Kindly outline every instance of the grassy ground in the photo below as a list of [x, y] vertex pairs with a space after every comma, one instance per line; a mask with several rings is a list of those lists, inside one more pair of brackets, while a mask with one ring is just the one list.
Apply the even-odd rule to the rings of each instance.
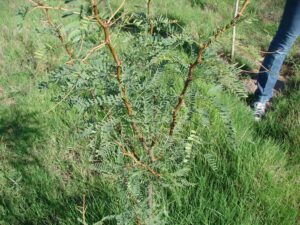
[[[52, 112], [48, 112], [55, 104], [50, 100], [55, 96], [57, 91], [55, 87], [44, 90], [40, 82], [47, 79], [48, 73], [62, 61], [61, 49], [50, 52], [48, 59], [40, 59], [34, 55], [42, 41], [34, 30], [39, 23], [34, 13], [29, 17], [22, 30], [18, 30], [15, 13], [21, 1], [11, 1], [5, 0], [0, 2], [0, 160], [0, 224], [79, 224], [83, 202], [87, 205], [87, 220], [89, 224], [96, 222], [104, 216], [123, 211], [123, 205], [114, 187], [104, 182], [90, 171], [90, 153], [87, 147], [88, 141], [76, 132], [84, 121], [75, 111], [67, 111], [59, 107]], [[225, 168], [223, 174], [215, 175], [206, 173], [206, 169], [195, 160], [190, 180], [197, 185], [168, 194], [171, 208], [169, 224], [299, 224], [300, 178], [300, 120], [299, 97], [300, 67], [298, 58], [293, 53], [288, 60], [293, 76], [289, 78], [288, 86], [274, 101], [272, 108], [263, 122], [255, 125], [251, 118], [251, 112], [245, 103], [228, 94], [221, 96], [222, 103], [230, 109], [237, 136], [238, 149], [231, 158], [224, 160], [220, 166]], [[231, 17], [232, 1], [226, 0], [219, 2], [207, 0], [204, 8], [200, 5], [192, 6], [188, 0], [183, 0], [175, 4], [172, 0], [161, 0], [154, 3], [155, 14], [163, 14], [175, 19], [196, 38], [203, 39], [210, 33], [217, 24], [223, 23]], [[276, 25], [281, 13], [282, 1], [275, 4], [271, 1], [265, 1], [259, 5], [257, 1], [253, 1], [250, 15], [239, 31], [237, 58], [242, 62], [247, 62], [252, 70], [254, 65], [253, 61], [259, 59], [259, 49], [266, 49], [269, 42], [276, 29]], [[209, 130], [203, 129], [202, 136], [207, 142], [207, 151], [222, 152], [227, 136], [220, 130], [220, 122], [216, 117]], [[230, 34], [226, 34], [220, 41], [220, 52], [229, 52]], [[134, 0], [127, 6], [129, 10], [145, 10], [139, 0]], [[58, 44], [54, 38], [42, 37], [54, 46]], [[194, 85], [209, 88], [201, 80]]]

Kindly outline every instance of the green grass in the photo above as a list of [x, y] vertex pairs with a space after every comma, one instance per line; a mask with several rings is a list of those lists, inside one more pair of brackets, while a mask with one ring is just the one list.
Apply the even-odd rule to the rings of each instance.
[[290, 71], [294, 76], [288, 78], [287, 86], [279, 96], [274, 100], [273, 105], [268, 115], [268, 116], [258, 128], [258, 133], [266, 137], [270, 137], [276, 141], [287, 153], [290, 159], [292, 168], [294, 166], [297, 168], [300, 158], [299, 150], [300, 148], [300, 120], [299, 122], [300, 109], [298, 105], [298, 100], [300, 96], [299, 86], [300, 78], [300, 73], [299, 66], [297, 62], [293, 62]]
[[[0, 225], [19, 224], [79, 224], [84, 195], [87, 206], [87, 220], [89, 224], [95, 223], [105, 216], [124, 211], [124, 196], [110, 183], [105, 181], [91, 169], [89, 143], [78, 131], [85, 121], [75, 110], [66, 110], [58, 105], [54, 111], [48, 112], [55, 104], [51, 100], [59, 92], [54, 85], [44, 89], [39, 88], [40, 82], [47, 79], [49, 72], [60, 64], [63, 57], [61, 48], [49, 53], [48, 60], [36, 58], [35, 54], [41, 47], [43, 41], [51, 42], [53, 46], [60, 46], [54, 38], [45, 36], [40, 40], [33, 27], [39, 26], [38, 14], [32, 14], [27, 20], [21, 32], [16, 27], [15, 11], [20, 1], [4, 1], [0, 2], [0, 160]], [[290, 225], [299, 223], [300, 181], [300, 160], [299, 83], [299, 62], [295, 61], [293, 67], [295, 71], [294, 76], [290, 81], [290, 88], [285, 90], [274, 102], [273, 108], [261, 124], [255, 124], [252, 119], [250, 110], [244, 102], [225, 92], [218, 93], [218, 98], [229, 110], [236, 132], [235, 140], [238, 147], [233, 151], [228, 144], [228, 136], [218, 113], [213, 110], [209, 112], [210, 116], [209, 127], [202, 126], [200, 134], [205, 143], [203, 148], [197, 149], [196, 157], [192, 163], [192, 170], [189, 175], [189, 182], [196, 184], [186, 188], [177, 188], [171, 193], [165, 193], [163, 201], [169, 202], [170, 207], [168, 224], [279, 224]], [[175, 4], [172, 0], [161, 0], [154, 3], [156, 16], [162, 14], [177, 20], [196, 38], [203, 39], [219, 24], [230, 19], [233, 6], [232, 1], [226, 0], [219, 3], [211, 0], [203, 1], [204, 7], [193, 7], [188, 0], [183, 0]], [[239, 43], [247, 54], [238, 53], [238, 57], [249, 61], [254, 60], [247, 55], [254, 49], [265, 48], [276, 29], [275, 19], [279, 19], [281, 4], [276, 5], [269, 1], [258, 6], [258, 1], [253, 2], [250, 15], [252, 22], [246, 21], [239, 29]], [[216, 155], [218, 171], [214, 172], [206, 165], [201, 163], [204, 152]], [[200, 77], [193, 83], [193, 88], [202, 90], [206, 94], [214, 86]], [[224, 36], [216, 47], [225, 52], [230, 48], [230, 33]], [[128, 10], [145, 10], [139, 0], [129, 2]], [[272, 20], [265, 18], [265, 8], [272, 10]], [[206, 72], [203, 68], [196, 71], [199, 76]], [[199, 108], [204, 104], [200, 101], [196, 104]]]

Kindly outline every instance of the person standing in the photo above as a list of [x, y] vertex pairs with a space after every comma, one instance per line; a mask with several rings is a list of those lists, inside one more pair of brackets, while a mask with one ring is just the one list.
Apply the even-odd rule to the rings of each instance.
[[256, 121], [259, 121], [264, 115], [266, 111], [266, 107], [271, 98], [272, 98], [273, 90], [278, 79], [281, 68], [286, 57], [290, 49], [293, 45], [297, 39], [300, 34], [300, 0], [287, 0], [282, 18], [277, 32], [271, 43], [267, 54], [263, 61], [257, 81], [257, 88], [255, 92], [254, 113], [254, 117]]

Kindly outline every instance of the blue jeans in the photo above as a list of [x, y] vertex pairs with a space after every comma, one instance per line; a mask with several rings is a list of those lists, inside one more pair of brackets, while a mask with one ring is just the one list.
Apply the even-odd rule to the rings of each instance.
[[270, 100], [272, 96], [274, 87], [276, 83], [284, 60], [290, 49], [295, 42], [297, 38], [300, 34], [300, 0], [287, 0], [283, 16], [278, 30], [270, 45], [268, 52], [263, 62], [262, 66], [258, 75], [257, 84], [257, 89], [255, 93], [257, 100], [264, 103]]

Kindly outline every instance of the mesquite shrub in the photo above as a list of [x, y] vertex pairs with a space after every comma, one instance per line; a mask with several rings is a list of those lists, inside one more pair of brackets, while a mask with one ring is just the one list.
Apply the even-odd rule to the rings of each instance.
[[[168, 203], [161, 193], [193, 184], [188, 181], [190, 166], [194, 156], [193, 149], [200, 149], [205, 145], [198, 128], [205, 125], [209, 119], [209, 110], [205, 110], [205, 105], [218, 111], [228, 132], [228, 140], [234, 149], [234, 129], [231, 123], [229, 113], [213, 95], [209, 97], [204, 95], [202, 90], [191, 86], [197, 65], [204, 64], [208, 47], [224, 32], [238, 22], [250, 0], [245, 1], [238, 15], [224, 27], [217, 29], [207, 41], [201, 44], [191, 39], [189, 34], [166, 17], [153, 17], [151, 7], [155, 7], [155, 1], [147, 1], [145, 13], [128, 13], [124, 10], [125, 0], [115, 8], [110, 6], [110, 1], [65, 0], [64, 3], [59, 2], [55, 5], [48, 5], [46, 1], [28, 0], [29, 4], [18, 13], [23, 19], [27, 13], [39, 10], [42, 14], [41, 20], [47, 24], [47, 28], [42, 26], [36, 28], [40, 33], [52, 34], [57, 37], [66, 53], [65, 64], [51, 72], [49, 82], [60, 87], [61, 94], [54, 99], [55, 105], [49, 112], [59, 107], [75, 108], [82, 116], [87, 123], [80, 129], [84, 138], [90, 140], [92, 170], [104, 180], [111, 183], [127, 198], [122, 200], [126, 205], [124, 212], [103, 218], [100, 224], [107, 220], [115, 220], [121, 224], [165, 224], [168, 217]], [[212, 78], [215, 83], [241, 97], [245, 97], [245, 92], [232, 71], [222, 71], [229, 76]], [[218, 156], [203, 152], [202, 162], [211, 168], [212, 172], [218, 172]], [[217, 69], [217, 62], [208, 71]], [[215, 57], [211, 56], [210, 62], [213, 62]], [[193, 1], [197, 4], [202, 1]], [[199, 109], [200, 104], [203, 108]]]

